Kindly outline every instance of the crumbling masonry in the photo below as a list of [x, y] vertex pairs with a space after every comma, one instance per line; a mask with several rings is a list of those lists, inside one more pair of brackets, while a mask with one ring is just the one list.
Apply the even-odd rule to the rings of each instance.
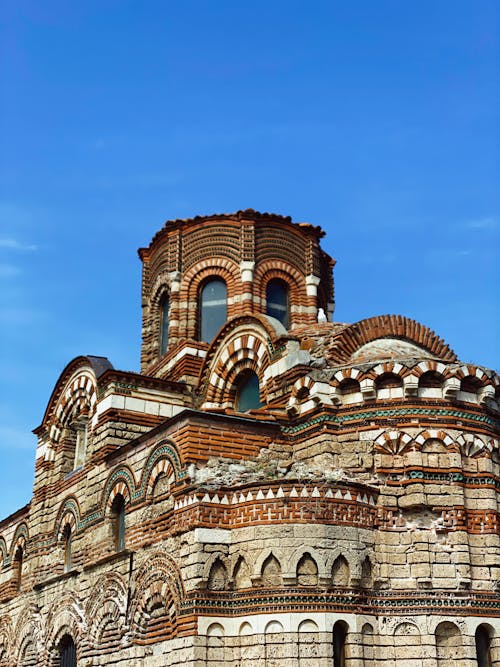
[[142, 261], [143, 339], [140, 374], [115, 370], [105, 357], [79, 356], [66, 366], [52, 392], [38, 435], [32, 502], [0, 523], [0, 667], [146, 666], [241, 667], [387, 667], [500, 666], [499, 507], [500, 378], [491, 370], [459, 362], [452, 350], [427, 327], [401, 316], [377, 316], [351, 325], [334, 322], [333, 260], [320, 249], [321, 228], [250, 210], [168, 222], [139, 254]]

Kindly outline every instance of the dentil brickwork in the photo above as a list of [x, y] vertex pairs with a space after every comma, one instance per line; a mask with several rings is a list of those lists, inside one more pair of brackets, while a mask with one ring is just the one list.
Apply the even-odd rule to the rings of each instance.
[[424, 325], [396, 314], [373, 317], [350, 325], [334, 321], [333, 259], [320, 248], [322, 229], [281, 216], [249, 210], [168, 222], [139, 253], [143, 268], [141, 373], [119, 371], [104, 357], [80, 356], [63, 369], [38, 428], [31, 503], [0, 522], [0, 667], [178, 666], [207, 667], [389, 667], [500, 666], [499, 486], [500, 378], [491, 370], [460, 362], [447, 344]]

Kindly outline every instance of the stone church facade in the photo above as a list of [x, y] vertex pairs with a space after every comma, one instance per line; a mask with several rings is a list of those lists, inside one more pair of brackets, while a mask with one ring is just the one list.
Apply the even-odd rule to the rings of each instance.
[[401, 316], [372, 317], [352, 324], [334, 322], [333, 260], [320, 248], [322, 229], [286, 217], [249, 210], [168, 222], [139, 254], [143, 264], [141, 373], [115, 370], [106, 357], [79, 356], [68, 364], [56, 384], [37, 434], [33, 495], [30, 503], [0, 522], [0, 667], [146, 666], [241, 667], [389, 667], [500, 666], [499, 505], [500, 378], [488, 369], [460, 362], [448, 345], [424, 325]]

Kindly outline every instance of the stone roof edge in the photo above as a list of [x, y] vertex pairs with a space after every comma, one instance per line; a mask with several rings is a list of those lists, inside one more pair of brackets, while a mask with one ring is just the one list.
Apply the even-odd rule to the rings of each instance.
[[58, 377], [48, 401], [43, 417], [39, 426], [32, 431], [36, 434], [43, 425], [50, 417], [52, 408], [56, 403], [67, 381], [77, 369], [90, 366], [97, 380], [106, 372], [114, 367], [107, 357], [91, 355], [81, 355], [71, 360], [64, 368]]
[[249, 219], [258, 222], [279, 222], [298, 227], [313, 234], [318, 238], [322, 238], [325, 234], [324, 230], [319, 226], [304, 222], [293, 222], [291, 216], [284, 216], [280, 214], [265, 212], [260, 212], [250, 208], [230, 213], [215, 213], [203, 216], [195, 216], [191, 218], [167, 220], [162, 227], [153, 237], [149, 245], [138, 249], [139, 257], [142, 259], [145, 252], [151, 249], [168, 231], [192, 224], [219, 221], [237, 221]]
[[455, 363], [459, 361], [457, 356], [447, 343], [428, 327], [416, 321], [401, 315], [387, 314], [364, 319], [345, 327], [331, 338], [329, 345], [325, 346], [324, 356], [331, 365], [341, 366], [349, 363], [353, 354], [364, 345], [377, 339], [390, 338], [396, 338], [411, 342], [423, 348], [436, 358], [447, 363]]
[[22, 507], [16, 510], [6, 517], [0, 520], [0, 530], [2, 530], [7, 526], [11, 524], [28, 515], [30, 509], [31, 501]]

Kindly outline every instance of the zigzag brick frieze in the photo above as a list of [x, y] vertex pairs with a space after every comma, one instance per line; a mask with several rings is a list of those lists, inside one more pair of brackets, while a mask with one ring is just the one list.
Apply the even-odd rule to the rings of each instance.
[[[37, 437], [32, 498], [27, 505], [0, 522], [0, 667], [73, 667], [77, 665], [135, 665], [272, 667], [364, 667], [465, 664], [500, 665], [500, 600], [498, 578], [500, 555], [500, 377], [492, 370], [459, 360], [447, 344], [426, 326], [400, 315], [381, 315], [350, 324], [331, 322], [334, 309], [333, 260], [320, 248], [321, 229], [287, 217], [249, 210], [169, 221], [143, 249], [141, 373], [114, 370], [106, 357], [79, 356], [63, 370], [49, 400]], [[227, 291], [212, 301], [201, 297], [206, 281], [223, 280]], [[207, 316], [215, 318], [212, 340], [200, 340]]]

